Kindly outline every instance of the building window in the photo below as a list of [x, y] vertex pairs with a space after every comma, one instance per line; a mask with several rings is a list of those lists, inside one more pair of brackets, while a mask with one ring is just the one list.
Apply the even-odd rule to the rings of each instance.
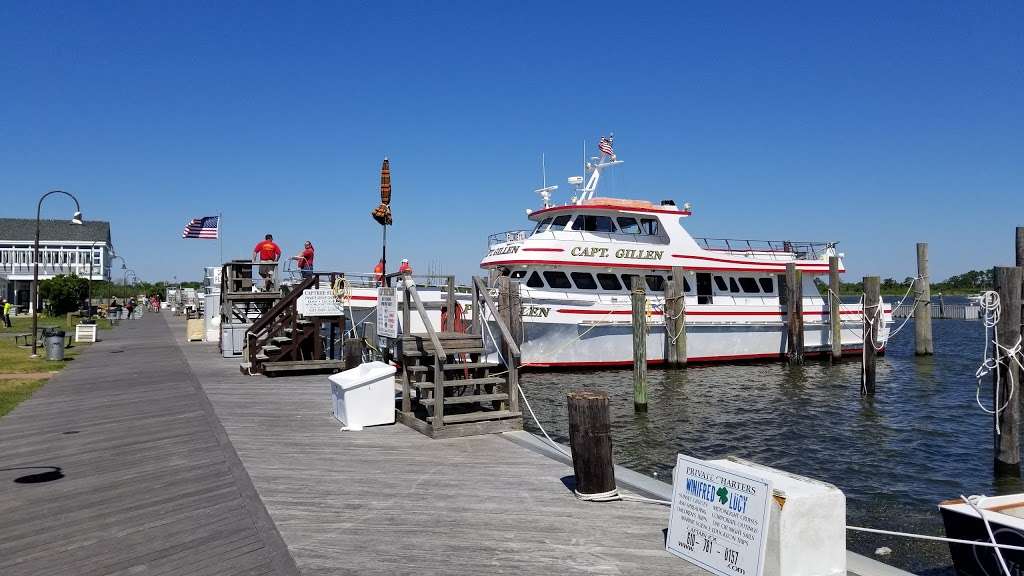
[[622, 289], [622, 286], [619, 281], [617, 276], [615, 274], [607, 273], [597, 273], [597, 279], [603, 289], [610, 291], [618, 291]]
[[577, 289], [590, 290], [597, 289], [597, 284], [590, 273], [582, 272], [571, 272], [571, 278]]

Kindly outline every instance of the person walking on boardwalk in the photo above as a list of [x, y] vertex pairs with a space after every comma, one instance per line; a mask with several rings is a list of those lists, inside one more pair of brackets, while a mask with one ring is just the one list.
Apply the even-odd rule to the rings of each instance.
[[257, 244], [254, 249], [253, 256], [253, 262], [261, 263], [259, 267], [259, 274], [264, 280], [264, 290], [269, 291], [273, 288], [276, 265], [281, 255], [281, 251], [278, 245], [274, 243], [272, 234], [266, 234], [265, 239]]
[[135, 302], [134, 298], [128, 300], [126, 305], [127, 315], [127, 320], [132, 318], [133, 311], [135, 307]]
[[313, 276], [313, 266], [315, 251], [311, 242], [307, 240], [302, 251], [297, 255], [290, 258], [290, 259], [295, 260], [303, 278], [307, 278]]
[[0, 314], [2, 314], [3, 323], [6, 327], [11, 329], [12, 325], [10, 317], [10, 313], [12, 306], [11, 302], [6, 299], [2, 299], [2, 309], [0, 309]]

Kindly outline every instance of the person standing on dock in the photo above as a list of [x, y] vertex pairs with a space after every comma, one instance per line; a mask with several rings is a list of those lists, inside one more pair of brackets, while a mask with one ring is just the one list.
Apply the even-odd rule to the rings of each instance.
[[409, 263], [409, 259], [402, 259], [400, 266], [398, 270], [399, 273], [407, 273], [412, 274], [412, 269]]
[[315, 251], [311, 242], [307, 240], [302, 251], [298, 255], [291, 257], [292, 260], [296, 260], [298, 268], [300, 269], [302, 277], [307, 278], [313, 276], [313, 266]]
[[264, 280], [264, 291], [269, 291], [273, 288], [276, 265], [281, 255], [281, 251], [278, 245], [274, 243], [272, 234], [266, 234], [265, 239], [257, 244], [254, 249], [253, 256], [253, 261], [259, 263], [259, 274]]

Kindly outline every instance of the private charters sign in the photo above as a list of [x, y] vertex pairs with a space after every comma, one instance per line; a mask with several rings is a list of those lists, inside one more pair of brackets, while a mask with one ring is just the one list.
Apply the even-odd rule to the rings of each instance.
[[770, 510], [769, 502], [772, 492], [770, 484], [766, 480], [747, 476], [680, 454], [677, 458], [673, 490], [673, 498], [666, 545], [668, 551], [720, 576], [761, 576], [764, 569], [764, 559]]

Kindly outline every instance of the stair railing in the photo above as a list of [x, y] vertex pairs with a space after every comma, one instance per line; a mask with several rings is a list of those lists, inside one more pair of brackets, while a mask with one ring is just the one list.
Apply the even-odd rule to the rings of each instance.
[[[433, 428], [442, 428], [444, 424], [444, 386], [443, 365], [447, 355], [436, 332], [433, 327], [410, 274], [406, 273], [402, 277], [403, 287], [406, 305], [412, 300], [429, 336], [434, 349], [434, 413]], [[410, 327], [407, 325], [402, 328], [407, 333], [411, 333]]]
[[[282, 298], [266, 313], [261, 316], [246, 332], [247, 340], [247, 349], [250, 366], [255, 367], [258, 361], [256, 357], [264, 346], [264, 342], [260, 340], [260, 335], [271, 335], [274, 331], [268, 330], [276, 320], [286, 312], [294, 312], [290, 316], [295, 316], [295, 309], [296, 303], [304, 290], [320, 282], [316, 275], [305, 279], [286, 295]], [[290, 325], [294, 328], [296, 318], [285, 317], [281, 319], [290, 320]]]
[[[509, 407], [511, 411], [518, 412], [519, 396], [519, 382], [518, 373], [521, 361], [521, 351], [510, 330], [491, 297], [488, 289], [480, 277], [473, 276], [474, 299], [479, 298], [486, 306], [498, 327], [506, 350], [506, 368], [508, 372], [508, 385]], [[474, 317], [473, 322], [474, 329], [481, 329], [481, 337], [486, 332], [485, 325], [486, 320], [480, 308], [480, 301], [474, 301], [473, 306]], [[496, 348], [500, 350], [501, 343], [495, 342]]]

